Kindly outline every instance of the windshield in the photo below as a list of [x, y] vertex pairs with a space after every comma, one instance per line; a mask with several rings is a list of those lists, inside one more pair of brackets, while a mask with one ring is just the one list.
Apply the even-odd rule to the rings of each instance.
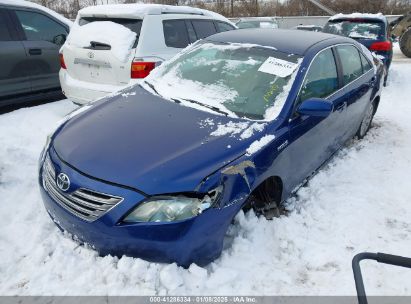
[[288, 54], [277, 51], [273, 48], [268, 48], [255, 45], [235, 44], [220, 44], [208, 42], [203, 42], [195, 45], [182, 53], [173, 60], [157, 68], [146, 80], [157, 93], [171, 100], [177, 100], [186, 104], [196, 102], [196, 108], [201, 104], [210, 107], [218, 108], [222, 112], [234, 117], [243, 117], [251, 119], [264, 119], [271, 120], [278, 116], [289, 93], [299, 61], [300, 57], [292, 54]]
[[365, 20], [338, 20], [334, 21], [329, 21], [324, 28], [324, 32], [340, 35], [346, 36], [351, 38], [366, 39], [371, 39], [376, 40], [384, 38], [384, 23], [379, 21]]

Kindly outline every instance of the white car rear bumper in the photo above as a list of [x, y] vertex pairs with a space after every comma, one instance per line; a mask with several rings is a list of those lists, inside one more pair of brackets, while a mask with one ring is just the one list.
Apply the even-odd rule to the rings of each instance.
[[61, 87], [64, 95], [74, 103], [83, 105], [89, 102], [94, 101], [107, 95], [123, 89], [131, 85], [141, 82], [141, 80], [132, 79], [128, 85], [121, 86], [92, 83], [78, 80], [74, 79], [68, 74], [66, 70], [60, 69], [59, 75]]

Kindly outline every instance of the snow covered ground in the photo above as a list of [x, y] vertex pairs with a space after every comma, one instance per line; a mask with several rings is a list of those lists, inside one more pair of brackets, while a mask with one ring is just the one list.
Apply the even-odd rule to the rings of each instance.
[[[285, 295], [354, 295], [355, 291], [351, 268], [351, 257], [362, 251], [383, 252], [411, 256], [411, 118], [411, 59], [393, 62], [389, 85], [384, 91], [380, 107], [369, 135], [362, 141], [352, 141], [298, 193], [298, 197], [289, 201], [293, 210], [289, 216], [269, 221], [257, 218], [251, 214], [238, 216], [227, 236], [232, 242], [219, 259], [204, 269], [193, 265], [188, 270], [172, 265], [156, 264], [133, 258], [98, 257], [93, 250], [79, 246], [59, 231], [44, 210], [37, 186], [37, 159], [47, 135], [58, 121], [75, 107], [67, 100], [19, 110], [0, 116], [0, 295], [145, 295], [164, 294]], [[410, 270], [364, 261], [363, 267], [366, 289], [370, 295], [411, 295]]]

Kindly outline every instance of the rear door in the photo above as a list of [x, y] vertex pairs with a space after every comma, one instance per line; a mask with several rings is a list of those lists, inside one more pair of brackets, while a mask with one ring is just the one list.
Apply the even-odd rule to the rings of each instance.
[[80, 47], [70, 44], [65, 44], [63, 53], [68, 75], [72, 78], [91, 83], [119, 86], [128, 84], [130, 80], [130, 69], [132, 61], [134, 57], [135, 49], [138, 43], [141, 28], [143, 20], [139, 19], [100, 17], [80, 17], [79, 22], [80, 28], [75, 32], [81, 35], [81, 27], [87, 24], [94, 22], [109, 21], [123, 26], [136, 33], [136, 39], [132, 49], [128, 57], [123, 61], [112, 51], [112, 46], [101, 42], [96, 39], [89, 38], [91, 45], [84, 47]]
[[58, 73], [60, 68], [59, 57], [59, 49], [64, 42], [68, 34], [68, 27], [64, 25], [42, 12], [28, 9], [17, 9], [12, 11], [14, 12], [13, 17], [21, 33], [24, 38], [23, 43], [27, 57], [27, 63], [25, 67], [30, 77], [32, 86], [32, 91], [55, 89], [60, 87]]
[[10, 15], [9, 10], [0, 8], [0, 99], [1, 99], [7, 96], [27, 93], [31, 93], [31, 88], [30, 79], [27, 73], [26, 64], [26, 55], [24, 47], [22, 43], [19, 39], [18, 33], [13, 25]]
[[347, 104], [346, 133], [345, 138], [347, 139], [353, 136], [357, 130], [362, 119], [365, 111], [371, 99], [372, 91], [377, 84], [377, 79], [371, 64], [365, 56], [360, 53], [356, 47], [352, 45], [340, 45], [336, 47], [339, 60], [341, 63], [343, 83], [344, 88], [343, 91]]

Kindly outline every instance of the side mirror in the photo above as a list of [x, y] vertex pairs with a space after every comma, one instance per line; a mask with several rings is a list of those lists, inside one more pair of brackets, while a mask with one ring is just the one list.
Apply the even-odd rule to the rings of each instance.
[[318, 117], [327, 117], [333, 110], [333, 103], [324, 99], [318, 98], [309, 98], [301, 103], [297, 109], [297, 111], [299, 114]]

